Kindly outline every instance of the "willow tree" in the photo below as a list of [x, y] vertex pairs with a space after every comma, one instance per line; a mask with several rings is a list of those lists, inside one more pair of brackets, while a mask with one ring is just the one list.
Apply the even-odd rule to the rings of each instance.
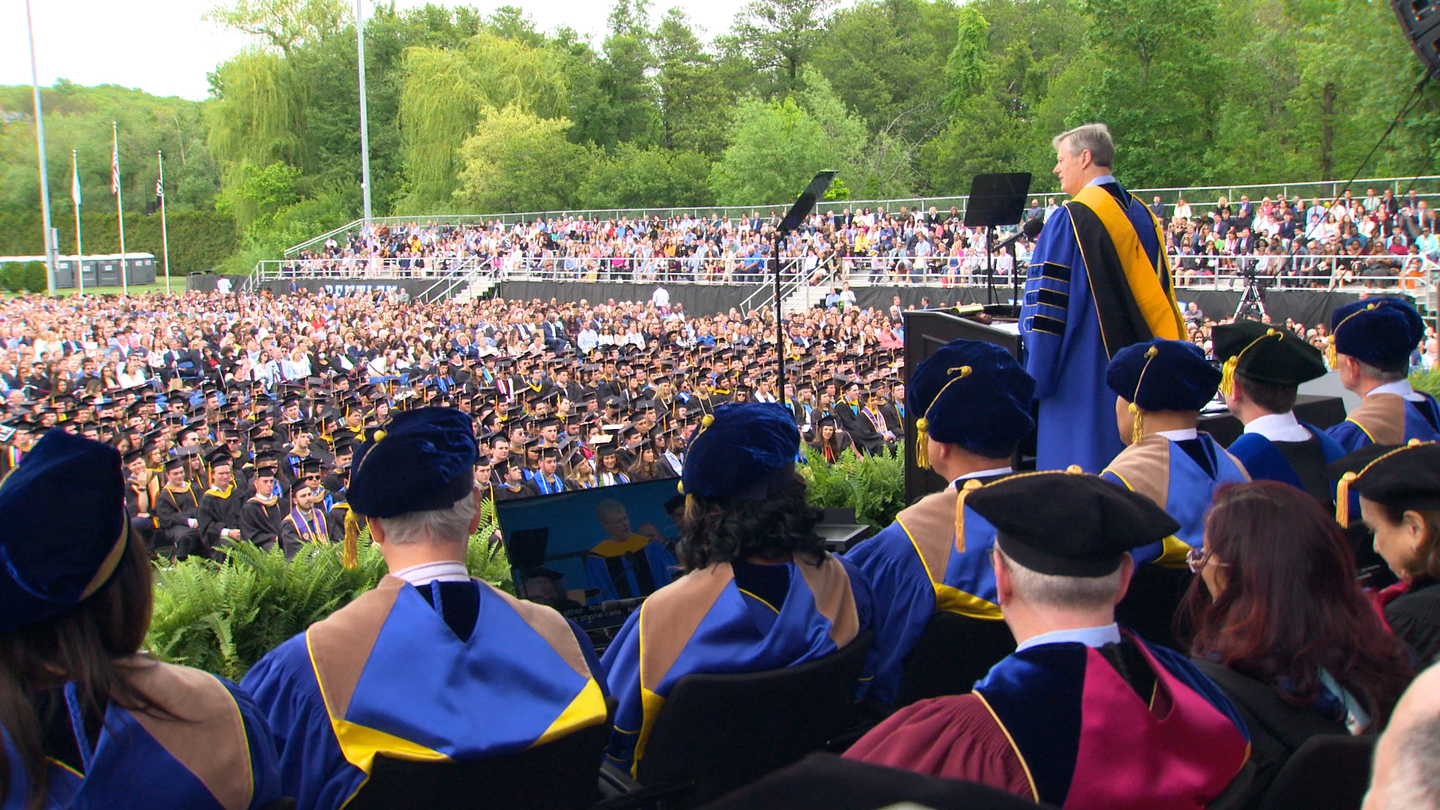
[[292, 61], [267, 51], [247, 51], [217, 68], [215, 87], [217, 98], [205, 111], [211, 127], [207, 145], [221, 166], [223, 184], [243, 228], [254, 215], [248, 205], [231, 194], [240, 182], [247, 167], [261, 167], [280, 162], [309, 173], [314, 169], [314, 146], [309, 139], [306, 112], [309, 105], [309, 90], [298, 78]]
[[568, 104], [564, 54], [548, 46], [541, 47], [483, 32], [469, 39], [460, 49], [408, 48], [404, 54], [400, 115], [407, 193], [403, 207], [409, 211], [440, 210], [451, 204], [462, 164], [459, 149], [467, 137], [474, 133], [484, 111], [512, 108], [545, 119], [562, 117]]

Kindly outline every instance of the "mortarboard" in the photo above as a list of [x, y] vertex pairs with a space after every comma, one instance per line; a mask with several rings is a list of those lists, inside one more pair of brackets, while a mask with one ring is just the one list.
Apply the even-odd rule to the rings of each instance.
[[1026, 568], [1045, 575], [1090, 578], [1103, 577], [1117, 570], [1126, 552], [1163, 539], [1179, 530], [1179, 524], [1150, 499], [1102, 478], [1076, 471], [1020, 474], [966, 491], [963, 505], [991, 523], [997, 530], [996, 546], [1009, 558]]

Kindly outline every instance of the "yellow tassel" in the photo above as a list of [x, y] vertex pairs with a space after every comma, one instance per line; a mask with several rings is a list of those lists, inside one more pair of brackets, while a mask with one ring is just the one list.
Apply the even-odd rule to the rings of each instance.
[[1064, 472], [1068, 474], [1083, 475], [1084, 471], [1080, 465], [1072, 464], [1067, 467]]
[[342, 557], [342, 566], [348, 569], [358, 568], [358, 540], [362, 525], [361, 517], [352, 510], [347, 513], [345, 520], [344, 543]]
[[928, 456], [928, 421], [924, 416], [916, 421], [915, 448], [915, 457], [917, 465], [923, 469], [929, 469], [931, 465]]
[[714, 414], [705, 414], [702, 418], [700, 425], [702, 431], [709, 428], [714, 422]]
[[956, 547], [959, 552], [963, 553], [965, 549], [964, 518], [964, 506], [966, 497], [970, 492], [983, 487], [982, 483], [977, 479], [970, 479], [965, 481], [957, 496], [956, 503], [955, 531], [956, 535]]
[[1348, 493], [1350, 484], [1359, 476], [1354, 472], [1346, 472], [1341, 478], [1337, 485], [1336, 508], [1336, 520], [1339, 525], [1348, 529], [1350, 524]]
[[1128, 406], [1129, 411], [1133, 416], [1133, 424], [1131, 440], [1131, 444], [1137, 444], [1142, 441], [1144, 437], [1143, 424], [1143, 413], [1136, 404], [1132, 402]]
[[1235, 374], [1239, 359], [1238, 354], [1226, 360], [1222, 367], [1222, 378], [1219, 384], [1219, 389], [1222, 394], [1228, 397], [1233, 395]]

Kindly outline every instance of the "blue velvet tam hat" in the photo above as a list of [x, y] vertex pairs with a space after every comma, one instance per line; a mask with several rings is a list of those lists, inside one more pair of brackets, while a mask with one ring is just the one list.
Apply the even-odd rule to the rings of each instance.
[[691, 442], [684, 466], [681, 488], [683, 493], [716, 499], [753, 501], [766, 499], [776, 472], [793, 469], [799, 450], [799, 430], [790, 411], [777, 403], [728, 403], [716, 408], [714, 415], [705, 417], [700, 431]]
[[9, 632], [64, 613], [100, 590], [115, 574], [130, 541], [120, 454], [114, 447], [54, 429], [44, 435], [0, 486], [0, 626], [0, 633]]
[[397, 413], [385, 426], [373, 432], [354, 454], [348, 496], [351, 517], [346, 526], [346, 565], [354, 565], [358, 551], [352, 547], [352, 534], [358, 536], [360, 517], [389, 518], [408, 513], [448, 508], [474, 488], [473, 467], [478, 457], [478, 447], [470, 418], [458, 409], [442, 407], [424, 407]]
[[1402, 299], [1390, 297], [1357, 301], [1337, 308], [1331, 317], [1332, 349], [1332, 366], [1335, 353], [1347, 355], [1383, 371], [1400, 371], [1408, 368], [1410, 355], [1424, 336], [1424, 322], [1410, 303]]
[[907, 405], [917, 418], [916, 458], [921, 467], [929, 467], [926, 435], [938, 442], [956, 445], [985, 458], [1009, 457], [1019, 442], [1034, 428], [1031, 407], [1036, 383], [1008, 351], [993, 344], [962, 339], [951, 341], [916, 366], [907, 386]]
[[1189, 342], [1155, 338], [1148, 342], [1133, 345], [1118, 351], [1107, 368], [1106, 382], [1113, 392], [1125, 399], [1141, 411], [1198, 411], [1214, 397], [1222, 376], [1222, 372], [1211, 365], [1200, 348]]

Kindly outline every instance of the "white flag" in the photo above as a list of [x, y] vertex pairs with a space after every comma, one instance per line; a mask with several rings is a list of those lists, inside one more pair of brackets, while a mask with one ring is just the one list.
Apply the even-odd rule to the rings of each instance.
[[78, 165], [72, 162], [72, 186], [71, 190], [73, 203], [77, 206], [81, 205], [82, 201], [80, 183], [78, 177]]

